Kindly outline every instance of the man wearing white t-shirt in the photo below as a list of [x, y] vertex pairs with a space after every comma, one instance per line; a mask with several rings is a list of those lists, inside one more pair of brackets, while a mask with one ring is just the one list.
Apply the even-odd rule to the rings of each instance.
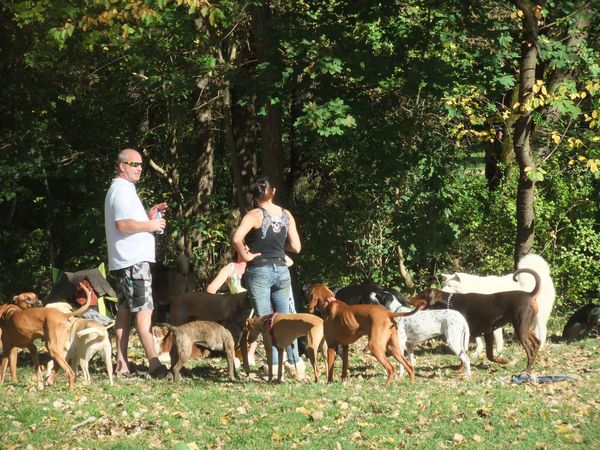
[[118, 154], [117, 173], [105, 197], [105, 227], [107, 242], [109, 269], [117, 278], [119, 300], [115, 325], [117, 356], [116, 374], [126, 376], [130, 374], [127, 353], [132, 315], [135, 315], [135, 324], [141, 343], [149, 362], [149, 375], [158, 378], [166, 376], [168, 372], [165, 366], [160, 363], [155, 352], [151, 330], [151, 318], [154, 307], [152, 298], [150, 264], [155, 262], [155, 242], [154, 233], [164, 230], [166, 223], [165, 218], [156, 218], [159, 210], [164, 217], [164, 211], [167, 207], [166, 203], [156, 204], [147, 213], [137, 194], [135, 184], [139, 181], [142, 171], [142, 157], [135, 149], [125, 149]]

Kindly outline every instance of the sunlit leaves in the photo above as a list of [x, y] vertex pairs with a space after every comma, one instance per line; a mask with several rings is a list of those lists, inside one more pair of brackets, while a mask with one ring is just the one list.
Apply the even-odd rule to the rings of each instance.
[[341, 135], [348, 128], [354, 128], [356, 124], [354, 117], [349, 113], [350, 107], [346, 105], [342, 99], [337, 98], [323, 104], [318, 104], [315, 102], [309, 102], [304, 105], [303, 111], [304, 115], [297, 119], [296, 125], [304, 125], [315, 131], [322, 136]]
[[529, 180], [536, 182], [537, 181], [542, 181], [544, 180], [544, 176], [547, 172], [543, 169], [539, 167], [534, 169], [534, 168], [528, 166], [524, 168], [525, 173]]

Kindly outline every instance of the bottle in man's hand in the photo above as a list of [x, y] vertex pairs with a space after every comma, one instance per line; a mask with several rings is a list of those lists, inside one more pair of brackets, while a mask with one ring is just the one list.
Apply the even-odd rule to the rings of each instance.
[[[159, 209], [156, 214], [155, 218], [160, 219], [158, 218], [162, 218], [162, 213]], [[155, 232], [156, 235], [160, 235], [164, 234], [164, 229], [162, 229]]]

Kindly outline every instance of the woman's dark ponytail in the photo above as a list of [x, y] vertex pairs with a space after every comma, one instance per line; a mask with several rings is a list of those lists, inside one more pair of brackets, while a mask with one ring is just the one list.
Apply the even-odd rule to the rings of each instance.
[[273, 186], [271, 182], [267, 176], [259, 178], [252, 184], [251, 189], [252, 196], [255, 201], [264, 201], [272, 194], [272, 190]]

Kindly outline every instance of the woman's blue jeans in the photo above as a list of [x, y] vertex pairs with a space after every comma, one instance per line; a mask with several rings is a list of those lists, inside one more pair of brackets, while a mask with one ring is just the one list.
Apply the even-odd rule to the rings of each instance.
[[[274, 312], [283, 313], [290, 313], [291, 279], [289, 271], [286, 266], [271, 265], [266, 266], [254, 266], [247, 267], [244, 274], [245, 288], [247, 289], [249, 297], [258, 316], [268, 315]], [[291, 345], [286, 348], [287, 357], [290, 363], [295, 364], [299, 359], [297, 340]], [[273, 365], [278, 365], [278, 354], [277, 349], [272, 347]]]

